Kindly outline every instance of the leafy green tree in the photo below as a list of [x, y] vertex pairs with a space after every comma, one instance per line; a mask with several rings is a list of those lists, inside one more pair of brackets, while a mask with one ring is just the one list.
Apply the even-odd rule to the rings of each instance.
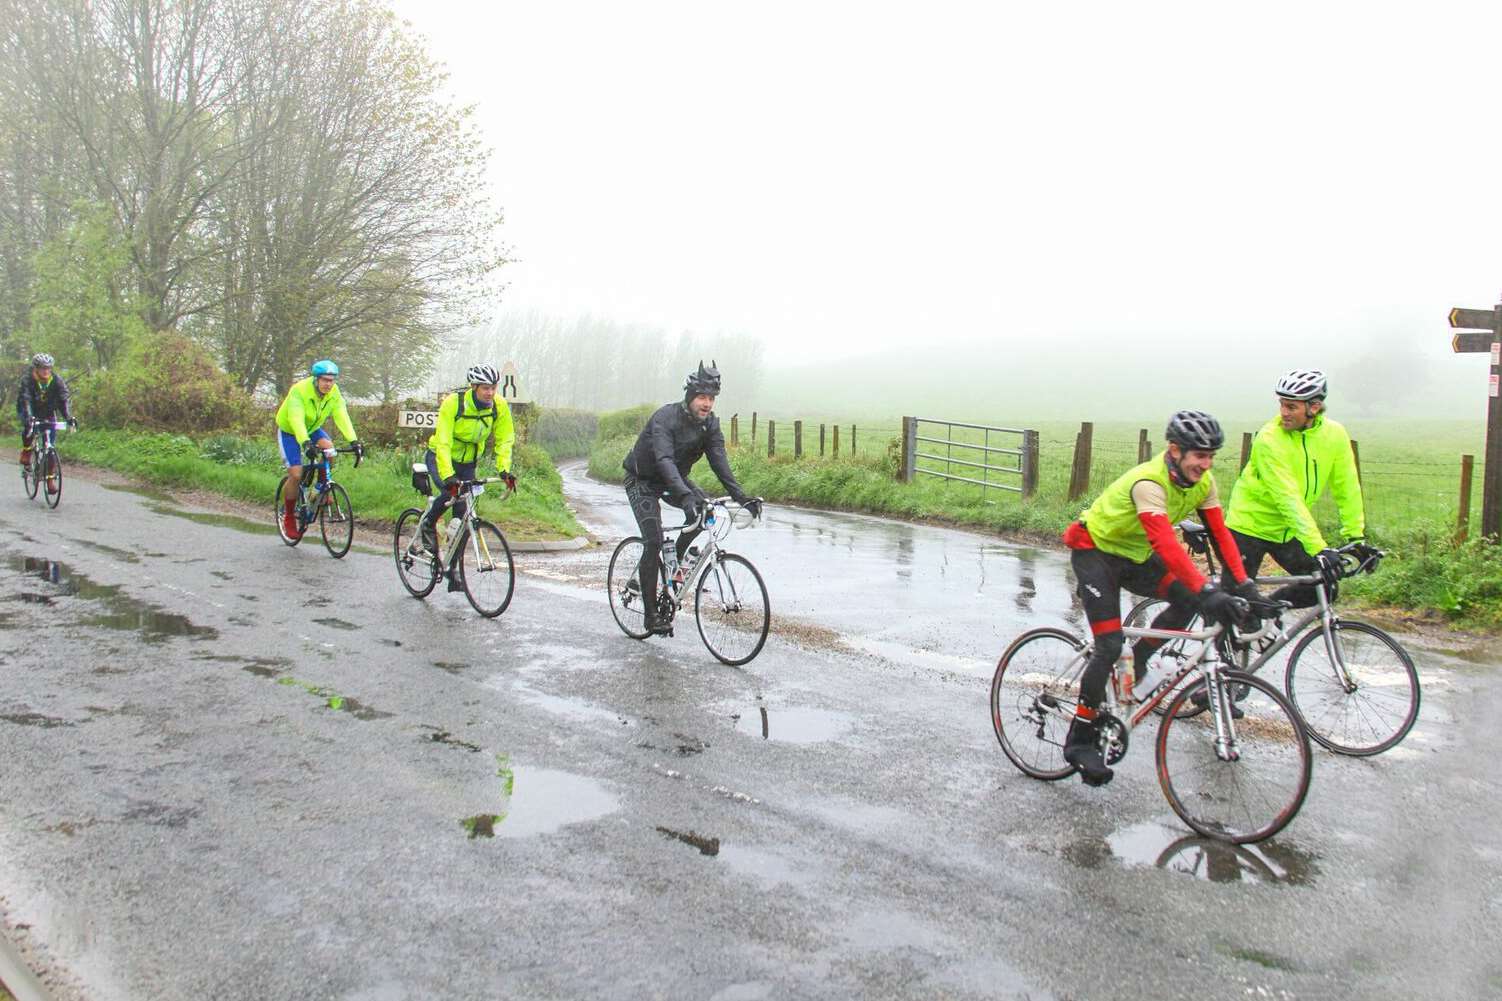
[[33, 299], [30, 312], [30, 341], [34, 349], [47, 350], [75, 371], [108, 368], [123, 348], [146, 329], [134, 307], [130, 291], [131, 255], [127, 241], [112, 229], [109, 210], [97, 203], [79, 202], [74, 207], [75, 218], [72, 224], [43, 246], [34, 259]]

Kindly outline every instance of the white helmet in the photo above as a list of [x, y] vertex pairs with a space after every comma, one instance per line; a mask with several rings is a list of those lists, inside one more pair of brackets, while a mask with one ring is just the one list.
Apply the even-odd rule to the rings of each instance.
[[500, 380], [499, 374], [494, 367], [487, 365], [475, 365], [468, 369], [466, 375], [466, 381], [471, 384], [490, 385], [497, 385]]
[[1305, 401], [1323, 399], [1327, 394], [1327, 379], [1324, 373], [1318, 370], [1306, 369], [1296, 369], [1287, 373], [1278, 381], [1275, 391], [1277, 396], [1288, 399]]

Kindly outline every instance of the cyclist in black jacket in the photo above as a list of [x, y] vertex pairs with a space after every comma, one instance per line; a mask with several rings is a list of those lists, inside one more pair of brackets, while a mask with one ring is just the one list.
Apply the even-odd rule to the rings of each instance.
[[[706, 369], [701, 360], [697, 371], [689, 375], [684, 388], [684, 400], [662, 406], [649, 419], [623, 464], [626, 473], [624, 486], [645, 547], [639, 566], [639, 582], [644, 598], [644, 624], [650, 635], [666, 633], [668, 627], [659, 620], [657, 608], [658, 575], [663, 532], [658, 500], [665, 498], [682, 510], [688, 523], [699, 521], [705, 494], [687, 477], [695, 463], [706, 455], [713, 471], [733, 499], [759, 517], [762, 501], [747, 496], [731, 471], [718, 418], [711, 412], [720, 388], [720, 375], [714, 363]], [[696, 531], [684, 531], [677, 540], [676, 551], [680, 563]]]
[[31, 457], [32, 437], [30, 430], [31, 421], [35, 419], [51, 421], [60, 418], [75, 425], [70, 408], [70, 394], [62, 378], [53, 372], [54, 359], [50, 354], [38, 353], [32, 356], [30, 372], [22, 378], [17, 397], [17, 411], [21, 426], [22, 448], [20, 462], [22, 467], [29, 465]]

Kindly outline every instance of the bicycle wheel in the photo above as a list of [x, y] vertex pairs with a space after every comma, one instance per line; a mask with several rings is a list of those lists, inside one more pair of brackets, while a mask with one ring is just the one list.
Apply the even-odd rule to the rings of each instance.
[[610, 560], [607, 576], [607, 589], [612, 614], [621, 630], [629, 637], [640, 640], [648, 636], [644, 621], [644, 601], [639, 587], [638, 568], [644, 549], [643, 540], [639, 537], [628, 537], [618, 544]]
[[[1272, 684], [1255, 676], [1235, 671], [1222, 671], [1222, 687], [1237, 686], [1245, 689], [1245, 697], [1236, 703], [1245, 716], [1228, 720], [1235, 753], [1232, 760], [1216, 748], [1216, 713], [1188, 720], [1174, 715], [1174, 705], [1159, 727], [1157, 742], [1157, 768], [1160, 785], [1172, 808], [1193, 830], [1208, 837], [1239, 844], [1260, 841], [1280, 832], [1296, 815], [1309, 789], [1312, 754], [1305, 728], [1284, 696]], [[1182, 702], [1204, 685], [1202, 681], [1176, 694], [1174, 702]]]
[[31, 460], [22, 466], [23, 478], [23, 486], [29, 499], [35, 499], [40, 487], [39, 462], [36, 448], [34, 448]]
[[1017, 768], [1033, 778], [1050, 781], [1062, 779], [1074, 773], [1074, 767], [1063, 760], [1063, 745], [1078, 702], [1078, 686], [1087, 658], [1088, 645], [1064, 630], [1044, 627], [1024, 632], [1003, 652], [993, 677], [990, 700], [993, 727], [1003, 751]]
[[333, 558], [342, 558], [349, 550], [352, 541], [354, 526], [354, 517], [347, 493], [341, 485], [334, 483], [329, 485], [329, 490], [321, 496], [318, 517], [320, 529], [325, 546]]
[[301, 540], [301, 535], [294, 537], [289, 536], [285, 530], [283, 517], [285, 512], [283, 495], [286, 485], [285, 476], [277, 487], [275, 494], [273, 516], [279, 537], [287, 546], [296, 546]]
[[482, 616], [493, 618], [505, 611], [511, 599], [514, 587], [514, 566], [509, 548], [501, 531], [491, 523], [476, 519], [473, 524], [472, 534], [463, 540], [463, 547], [459, 556], [457, 570], [465, 593], [472, 607]]
[[406, 509], [397, 519], [394, 533], [393, 550], [398, 576], [405, 589], [416, 598], [422, 599], [432, 592], [440, 576], [437, 558], [428, 553], [420, 557], [410, 554], [409, 549], [418, 538], [420, 521], [423, 512], [418, 509]]
[[750, 561], [738, 555], [716, 552], [714, 562], [698, 577], [694, 601], [695, 619], [702, 640], [713, 656], [727, 665], [738, 666], [749, 662], [760, 652], [768, 635], [770, 618], [769, 597], [762, 578]]
[[[1144, 598], [1134, 605], [1122, 623], [1127, 627], [1148, 628], [1156, 617], [1169, 606], [1169, 602], [1160, 598]], [[1199, 641], [1187, 640], [1168, 640], [1151, 656], [1150, 661], [1165, 657], [1183, 660], [1192, 655]], [[1189, 717], [1205, 712], [1205, 708], [1185, 700], [1181, 705], [1180, 713], [1182, 717]], [[1166, 715], [1169, 706], [1175, 701], [1170, 693], [1154, 707], [1154, 713], [1160, 716]], [[1202, 628], [1201, 618], [1196, 614], [1185, 627], [1186, 631]], [[1181, 688], [1194, 685], [1197, 676], [1192, 674], [1179, 684]]]
[[1332, 625], [1331, 640], [1350, 680], [1349, 689], [1331, 659], [1322, 628], [1310, 629], [1293, 650], [1284, 676], [1289, 699], [1315, 741], [1334, 752], [1352, 756], [1370, 756], [1388, 750], [1402, 741], [1414, 724], [1420, 707], [1420, 685], [1414, 663], [1402, 646], [1384, 631], [1367, 623], [1337, 620]]
[[63, 482], [62, 465], [59, 455], [54, 448], [49, 447], [45, 454], [43, 467], [46, 471], [43, 486], [44, 497], [49, 508], [55, 509], [60, 502]]

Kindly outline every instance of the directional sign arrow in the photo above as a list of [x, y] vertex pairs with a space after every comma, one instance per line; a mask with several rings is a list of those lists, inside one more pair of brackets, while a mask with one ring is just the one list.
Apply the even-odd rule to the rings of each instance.
[[1452, 349], [1454, 353], [1477, 353], [1490, 351], [1494, 336], [1492, 333], [1478, 332], [1468, 332], [1466, 333], [1458, 333], [1452, 336]]
[[1449, 312], [1449, 325], [1453, 328], [1466, 329], [1495, 330], [1495, 312], [1490, 309], [1469, 309], [1456, 307]]

